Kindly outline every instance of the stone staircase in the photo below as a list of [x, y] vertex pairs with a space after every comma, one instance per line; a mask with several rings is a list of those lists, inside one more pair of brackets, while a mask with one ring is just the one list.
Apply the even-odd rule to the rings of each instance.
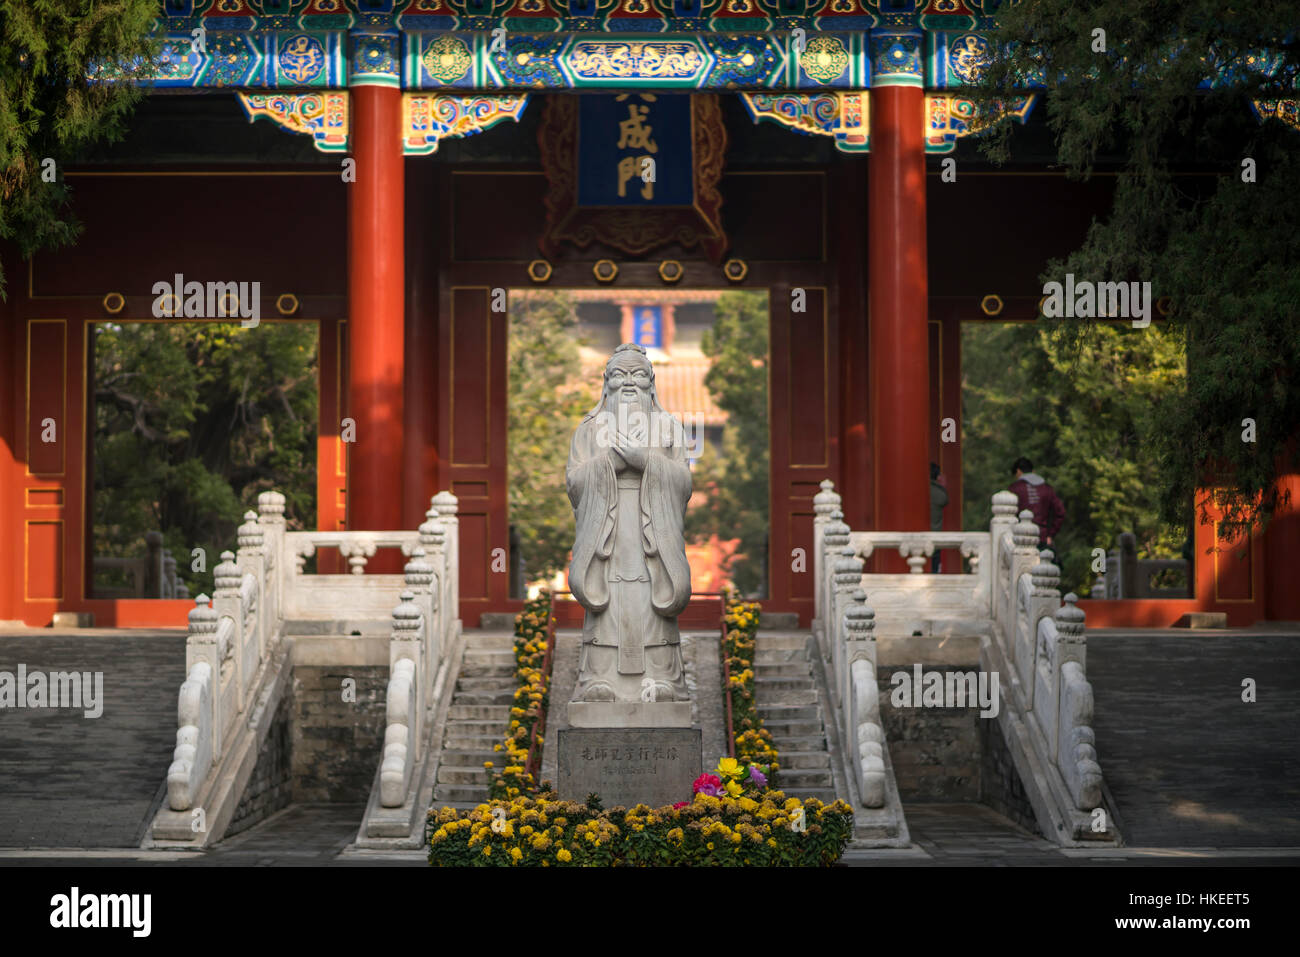
[[771, 732], [778, 755], [780, 789], [789, 797], [815, 798], [829, 803], [837, 798], [818, 690], [812, 671], [813, 664], [809, 656], [809, 640], [806, 633], [764, 634], [761, 630], [757, 636], [754, 668], [757, 706], [765, 728]]
[[473, 807], [488, 800], [487, 775], [483, 765], [490, 760], [501, 766], [502, 752], [493, 751], [493, 746], [502, 742], [510, 720], [509, 713], [516, 687], [512, 634], [508, 633], [469, 635], [445, 727], [433, 796], [434, 804]]

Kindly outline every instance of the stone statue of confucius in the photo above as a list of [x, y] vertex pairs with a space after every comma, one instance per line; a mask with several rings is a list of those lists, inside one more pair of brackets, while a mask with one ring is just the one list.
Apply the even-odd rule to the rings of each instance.
[[689, 694], [684, 677], [677, 618], [691, 596], [690, 571], [685, 552], [683, 524], [692, 484], [681, 423], [660, 406], [655, 390], [653, 366], [640, 345], [622, 344], [606, 364], [601, 399], [575, 430], [566, 471], [567, 493], [575, 511], [576, 535], [569, 572], [569, 587], [586, 612], [574, 702], [688, 702]]

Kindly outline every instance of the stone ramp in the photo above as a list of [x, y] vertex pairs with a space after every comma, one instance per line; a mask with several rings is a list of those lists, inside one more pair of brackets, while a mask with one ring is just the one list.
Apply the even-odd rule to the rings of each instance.
[[[1296, 742], [1300, 710], [1300, 629], [1289, 632], [1247, 630], [1215, 633], [1168, 630], [1088, 630], [1088, 674], [1095, 696], [1094, 729], [1107, 783], [1118, 811], [1120, 832], [1130, 847], [1300, 847], [1300, 745]], [[1241, 701], [1243, 678], [1256, 679], [1258, 700], [1250, 704]]]
[[163, 780], [158, 770], [167, 768], [175, 745], [177, 691], [185, 673], [186, 630], [86, 629], [68, 633], [35, 628], [0, 632], [0, 671], [15, 672], [20, 662], [30, 671], [103, 672], [103, 713], [91, 720], [78, 709], [0, 709], [0, 847], [138, 847], [162, 791]]

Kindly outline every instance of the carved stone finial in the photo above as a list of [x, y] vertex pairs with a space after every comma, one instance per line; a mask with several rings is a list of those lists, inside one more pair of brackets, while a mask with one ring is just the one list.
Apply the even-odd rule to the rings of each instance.
[[850, 527], [843, 521], [843, 512], [837, 507], [827, 514], [827, 521], [824, 527], [822, 540], [825, 547], [834, 551], [842, 548], [848, 544], [851, 531]]
[[286, 499], [283, 494], [273, 490], [260, 493], [258, 497], [258, 505], [262, 524], [283, 524]]
[[847, 640], [871, 640], [874, 629], [874, 610], [866, 604], [867, 593], [861, 588], [856, 588], [851, 595], [851, 601], [845, 612], [845, 626], [847, 630]]
[[430, 587], [433, 580], [433, 567], [425, 559], [426, 551], [421, 547], [416, 547], [413, 551], [410, 559], [405, 566], [404, 571], [406, 584], [411, 587], [426, 590]]
[[1030, 570], [1031, 580], [1036, 594], [1044, 595], [1054, 593], [1057, 589], [1060, 579], [1060, 568], [1053, 562], [1054, 555], [1051, 549], [1044, 549], [1040, 551], [1040, 562]]
[[443, 526], [433, 509], [430, 509], [427, 520], [419, 526], [418, 530], [421, 544], [431, 550], [440, 548], [444, 545], [446, 534]]
[[1036, 550], [1039, 540], [1039, 531], [1037, 526], [1033, 521], [1032, 511], [1026, 509], [1019, 512], [1019, 519], [1011, 530], [1013, 541], [1017, 548], [1032, 548]]
[[840, 495], [834, 491], [834, 485], [831, 480], [825, 479], [820, 484], [820, 491], [815, 494], [813, 501], [816, 520], [821, 521], [826, 521], [834, 510], [840, 506], [842, 499]]
[[440, 516], [456, 516], [458, 508], [458, 501], [457, 497], [447, 490], [443, 490], [434, 495], [431, 501], [434, 508]]
[[404, 590], [400, 595], [400, 603], [393, 610], [392, 614], [394, 631], [405, 632], [418, 630], [421, 618], [421, 612], [418, 606], [414, 604], [415, 594], [408, 590]]
[[847, 589], [859, 585], [864, 564], [863, 560], [857, 556], [854, 549], [850, 546], [846, 546], [840, 550], [840, 556], [835, 562], [833, 568], [833, 578], [837, 589]]
[[214, 570], [214, 580], [216, 593], [220, 595], [237, 592], [239, 588], [242, 576], [241, 570], [235, 561], [235, 554], [228, 550], [221, 553], [221, 561]]
[[260, 551], [264, 544], [265, 534], [261, 526], [258, 522], [258, 515], [250, 510], [244, 513], [244, 523], [239, 526], [237, 532], [238, 549], [253, 552]]
[[1014, 519], [1017, 511], [1018, 499], [1015, 494], [1007, 490], [1000, 490], [992, 495], [992, 512], [994, 519]]
[[1064, 596], [1064, 604], [1054, 614], [1058, 632], [1064, 641], [1079, 641], [1083, 640], [1085, 625], [1085, 613], [1074, 604], [1078, 601], [1077, 595], [1072, 592]]
[[195, 598], [196, 607], [189, 612], [188, 617], [189, 624], [188, 631], [191, 636], [212, 635], [217, 631], [219, 616], [215, 609], [209, 607], [209, 597], [204, 593]]

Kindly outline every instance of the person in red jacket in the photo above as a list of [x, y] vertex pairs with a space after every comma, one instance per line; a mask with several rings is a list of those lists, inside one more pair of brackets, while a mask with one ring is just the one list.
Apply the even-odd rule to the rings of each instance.
[[1028, 509], [1032, 512], [1034, 521], [1039, 528], [1040, 548], [1051, 546], [1065, 519], [1064, 505], [1052, 486], [1033, 470], [1033, 463], [1026, 457], [1021, 456], [1012, 467], [1014, 480], [1009, 489], [1018, 496], [1018, 510]]

